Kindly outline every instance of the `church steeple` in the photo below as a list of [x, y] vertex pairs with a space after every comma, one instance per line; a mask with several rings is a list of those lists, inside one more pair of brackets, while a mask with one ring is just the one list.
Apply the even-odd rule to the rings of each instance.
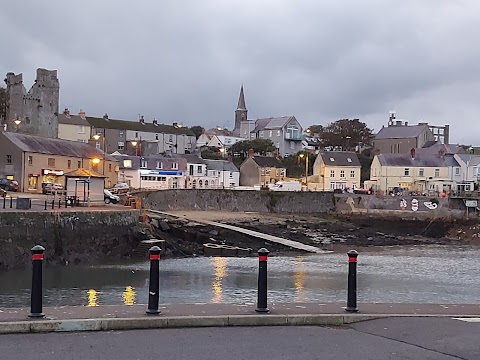
[[245, 104], [244, 92], [243, 88], [243, 84], [242, 84], [238, 101], [237, 108], [235, 111], [235, 125], [234, 132], [238, 133], [240, 131], [241, 123], [242, 121], [246, 121], [247, 119], [247, 115], [248, 111]]
[[243, 84], [242, 84], [240, 93], [237, 108], [237, 110], [247, 110], [246, 108], [245, 101], [244, 97]]

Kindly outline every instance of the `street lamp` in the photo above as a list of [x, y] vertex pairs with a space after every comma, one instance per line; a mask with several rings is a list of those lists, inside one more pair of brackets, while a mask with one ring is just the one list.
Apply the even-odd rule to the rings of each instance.
[[106, 153], [106, 144], [105, 133], [105, 129], [103, 129], [103, 138], [102, 135], [98, 133], [92, 136], [93, 139], [97, 141], [102, 137], [102, 142], [103, 158], [102, 171], [102, 175], [105, 175], [105, 171]]
[[13, 122], [16, 126], [16, 132], [18, 132], [19, 125], [21, 124], [21, 120], [17, 115], [16, 117], [13, 121]]
[[138, 156], [138, 150], [137, 152], [138, 146], [137, 148], [138, 142], [134, 140], [135, 141], [131, 141], [132, 146], [136, 147], [135, 148], [135, 155]]
[[299, 155], [303, 160], [304, 156], [306, 158], [305, 167], [305, 176], [307, 191], [308, 189], [308, 169], [309, 157], [308, 153], [303, 153]]

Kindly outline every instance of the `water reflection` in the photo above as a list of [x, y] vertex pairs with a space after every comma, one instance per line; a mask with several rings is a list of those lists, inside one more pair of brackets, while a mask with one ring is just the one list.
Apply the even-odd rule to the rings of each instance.
[[222, 283], [223, 279], [226, 275], [226, 271], [228, 262], [228, 259], [224, 257], [213, 257], [212, 260], [214, 268], [214, 272], [215, 276], [212, 283], [212, 290], [213, 294], [211, 302], [214, 303], [219, 303], [223, 301]]
[[89, 291], [88, 289], [87, 296], [88, 296], [87, 301], [88, 301], [87, 306], [92, 307], [99, 306], [97, 294], [97, 291], [94, 289], [90, 289]]
[[122, 294], [122, 300], [125, 305], [134, 305], [136, 301], [136, 297], [135, 288], [134, 288], [131, 286], [127, 286], [125, 290]]
[[295, 290], [294, 301], [299, 302], [305, 301], [305, 281], [306, 273], [304, 261], [304, 257], [300, 256], [295, 258], [293, 279], [294, 277], [294, 286]]

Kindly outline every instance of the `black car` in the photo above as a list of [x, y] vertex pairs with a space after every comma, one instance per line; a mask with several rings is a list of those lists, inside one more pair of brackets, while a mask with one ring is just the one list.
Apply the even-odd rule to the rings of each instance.
[[0, 180], [0, 188], [7, 191], [14, 191], [14, 192], [18, 191], [18, 186], [19, 188], [18, 182], [14, 180], [10, 180], [5, 178], [1, 179]]

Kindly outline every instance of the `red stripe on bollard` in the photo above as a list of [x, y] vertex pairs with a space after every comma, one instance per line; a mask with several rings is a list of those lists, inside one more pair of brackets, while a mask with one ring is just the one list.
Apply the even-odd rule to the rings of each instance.
[[266, 256], [259, 256], [259, 261], [267, 261], [268, 257]]
[[150, 260], [160, 260], [160, 255], [156, 255], [152, 254], [151, 256], [150, 254]]
[[357, 258], [355, 257], [349, 257], [349, 262], [357, 262]]
[[42, 254], [32, 254], [32, 260], [42, 260], [44, 259], [44, 255]]

